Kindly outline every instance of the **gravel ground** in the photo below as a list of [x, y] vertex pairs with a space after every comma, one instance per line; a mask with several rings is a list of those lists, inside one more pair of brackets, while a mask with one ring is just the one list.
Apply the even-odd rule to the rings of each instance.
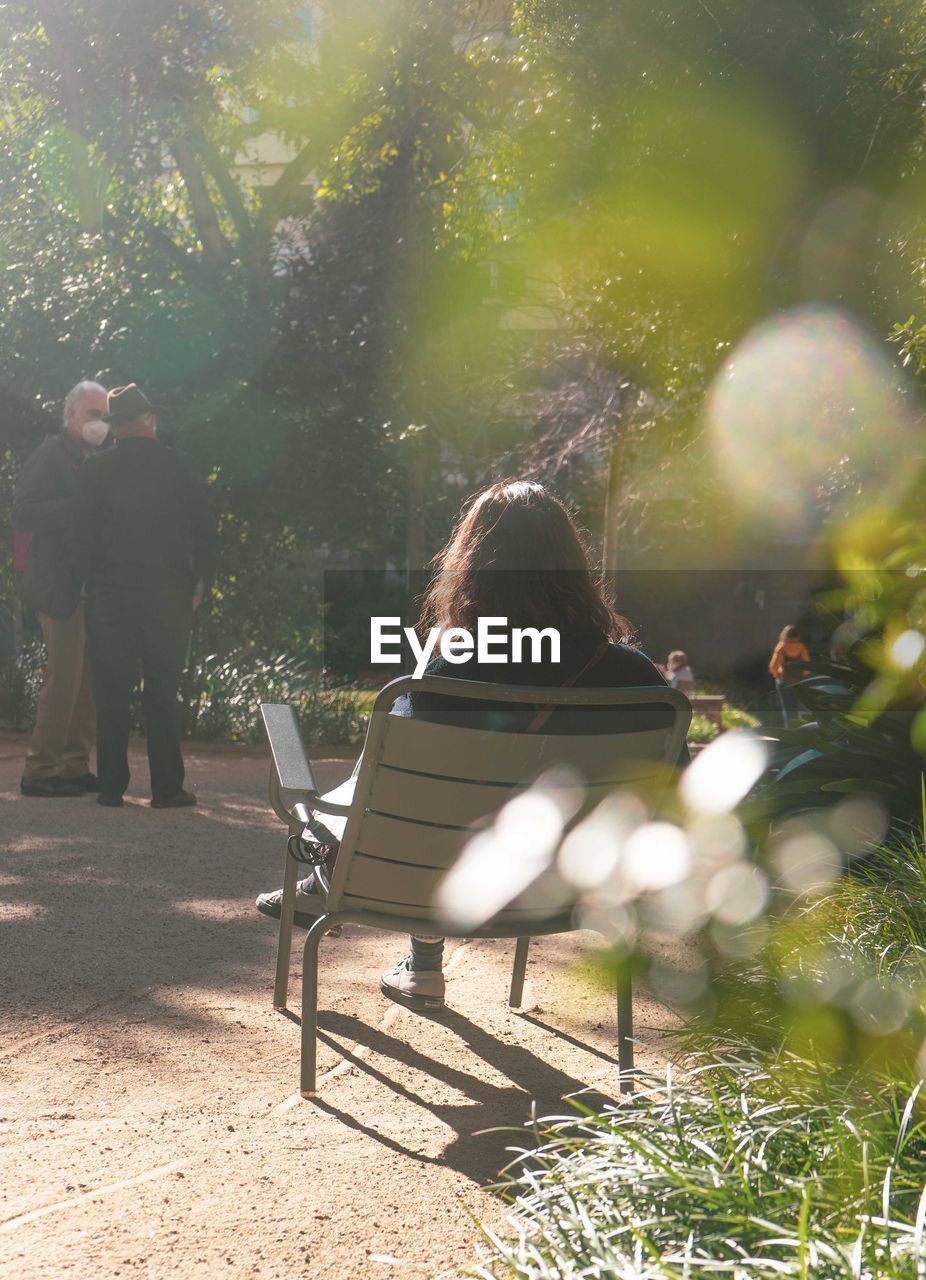
[[[320, 1093], [314, 1102], [298, 1097], [298, 1025], [270, 1007], [276, 927], [253, 909], [254, 896], [280, 881], [283, 833], [265, 802], [267, 765], [263, 751], [189, 746], [187, 782], [201, 798], [194, 810], [150, 810], [142, 744], [132, 745], [133, 781], [124, 809], [103, 809], [92, 801], [23, 799], [18, 791], [25, 740], [0, 736], [0, 918], [2, 925], [0, 1136], [0, 1277], [33, 1277], [274, 1277], [351, 1278], [437, 1275], [478, 1256], [480, 1222], [503, 1227], [506, 1207], [487, 1190], [522, 1135], [492, 1131], [562, 1110], [561, 1097], [583, 1088], [614, 1096], [614, 1003], [583, 972], [581, 958], [595, 936], [580, 933], [533, 944], [523, 1013], [506, 1008], [512, 942], [457, 942], [448, 945], [448, 1010], [426, 1019], [389, 1003], [378, 993], [377, 974], [404, 954], [404, 939], [354, 926], [322, 943]], [[638, 1063], [655, 1069], [666, 1011], [640, 997], [637, 1002]], [[350, 760], [329, 755], [316, 770], [325, 788], [347, 776]], [[297, 1008], [301, 948], [296, 945], [290, 1005]]]

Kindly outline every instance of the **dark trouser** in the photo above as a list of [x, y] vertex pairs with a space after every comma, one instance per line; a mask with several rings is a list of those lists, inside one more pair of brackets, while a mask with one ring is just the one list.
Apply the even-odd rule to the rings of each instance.
[[157, 800], [178, 794], [184, 781], [177, 694], [185, 661], [191, 618], [191, 595], [187, 590], [138, 588], [97, 590], [91, 594], [86, 607], [87, 632], [97, 711], [97, 758], [102, 794], [121, 797], [131, 778], [127, 758], [131, 698], [140, 672], [144, 682], [143, 697], [152, 798]]

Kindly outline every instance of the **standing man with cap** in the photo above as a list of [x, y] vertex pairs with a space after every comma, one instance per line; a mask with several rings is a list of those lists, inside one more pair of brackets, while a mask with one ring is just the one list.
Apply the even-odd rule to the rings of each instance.
[[179, 808], [196, 804], [196, 795], [185, 789], [177, 699], [192, 618], [215, 571], [216, 523], [205, 488], [192, 478], [174, 452], [157, 437], [155, 407], [134, 383], [110, 392], [108, 421], [116, 447], [97, 457], [81, 474], [76, 499], [75, 522], [78, 549], [86, 580], [88, 639], [98, 717], [99, 804], [121, 807], [130, 775], [127, 755], [131, 698], [141, 670], [152, 800], [154, 808]]
[[21, 587], [24, 602], [38, 613], [47, 652], [44, 682], [37, 708], [36, 723], [21, 782], [22, 794], [40, 798], [76, 797], [98, 789], [98, 779], [90, 769], [90, 752], [95, 740], [95, 715], [85, 634], [85, 625], [72, 524], [75, 490], [85, 459], [106, 437], [107, 391], [95, 381], [79, 382], [65, 397], [62, 430], [46, 439], [25, 462], [16, 490], [12, 509], [14, 529], [29, 540]]

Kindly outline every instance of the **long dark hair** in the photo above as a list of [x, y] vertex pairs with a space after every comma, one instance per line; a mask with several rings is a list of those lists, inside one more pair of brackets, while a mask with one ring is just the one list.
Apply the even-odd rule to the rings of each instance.
[[633, 628], [615, 611], [600, 582], [593, 575], [589, 554], [580, 532], [563, 503], [539, 483], [509, 479], [495, 484], [472, 497], [463, 509], [449, 541], [433, 560], [437, 573], [423, 599], [420, 626], [475, 630], [479, 616], [505, 616], [511, 626], [555, 627], [566, 632], [592, 632], [614, 641], [629, 641]]

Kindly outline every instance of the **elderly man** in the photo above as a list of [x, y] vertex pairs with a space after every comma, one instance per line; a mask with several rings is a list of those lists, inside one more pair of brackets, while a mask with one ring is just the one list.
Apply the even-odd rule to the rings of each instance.
[[78, 475], [86, 458], [106, 438], [107, 391], [96, 382], [82, 381], [65, 398], [62, 430], [46, 439], [25, 462], [12, 505], [15, 531], [29, 536], [29, 550], [22, 578], [22, 599], [38, 613], [47, 652], [45, 678], [38, 705], [36, 723], [21, 782], [22, 794], [41, 798], [74, 797], [99, 789], [97, 778], [90, 768], [89, 757], [95, 738], [95, 714], [86, 648], [84, 611], [80, 601], [80, 577], [76, 568], [71, 523]]
[[176, 454], [158, 439], [154, 406], [134, 383], [110, 392], [108, 420], [116, 446], [97, 457], [81, 472], [76, 498], [75, 523], [77, 545], [86, 580], [88, 641], [97, 707], [99, 787], [98, 804], [113, 807], [121, 806], [130, 775], [127, 755], [131, 697], [140, 671], [143, 677], [145, 715], [153, 808], [182, 808], [197, 803], [194, 793], [183, 789], [184, 767], [181, 751], [177, 696], [185, 660], [192, 615], [213, 575], [216, 549], [215, 519], [204, 487], [191, 477]]

